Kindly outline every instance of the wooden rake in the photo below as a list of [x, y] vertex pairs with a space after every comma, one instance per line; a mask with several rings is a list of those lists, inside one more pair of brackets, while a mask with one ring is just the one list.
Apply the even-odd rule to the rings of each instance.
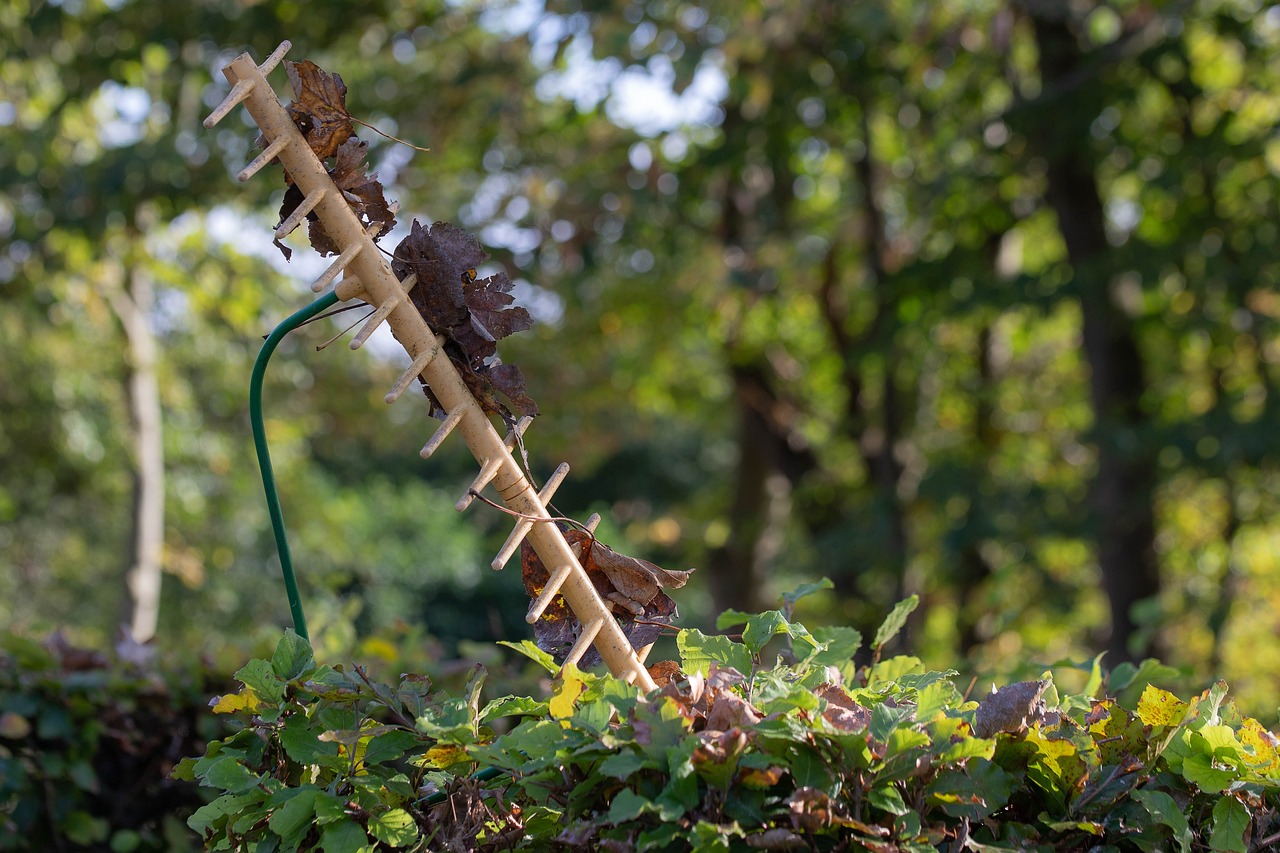
[[376, 223], [366, 231], [266, 80], [292, 45], [285, 40], [260, 67], [247, 52], [222, 68], [233, 89], [203, 123], [210, 129], [242, 102], [268, 142], [265, 147], [236, 177], [243, 183], [277, 157], [305, 198], [275, 233], [281, 239], [313, 211], [341, 251], [311, 287], [317, 294], [332, 285], [339, 301], [363, 300], [376, 309], [349, 346], [358, 350], [378, 326], [385, 322], [411, 358], [411, 363], [384, 397], [390, 405], [421, 375], [448, 414], [419, 453], [427, 459], [453, 431], [460, 432], [481, 470], [455, 507], [462, 512], [490, 483], [507, 507], [522, 516], [491, 565], [502, 570], [526, 537], [545, 566], [554, 567], [543, 591], [531, 604], [525, 621], [535, 624], [557, 594], [562, 595], [583, 628], [565, 660], [576, 664], [593, 644], [614, 675], [647, 691], [656, 687], [644, 665], [546, 508], [570, 468], [562, 463], [540, 491], [535, 490], [511, 451], [531, 419], [524, 418], [504, 437], [500, 436], [443, 349], [445, 338], [435, 333], [407, 297], [415, 278], [399, 280], [373, 241], [382, 224]]

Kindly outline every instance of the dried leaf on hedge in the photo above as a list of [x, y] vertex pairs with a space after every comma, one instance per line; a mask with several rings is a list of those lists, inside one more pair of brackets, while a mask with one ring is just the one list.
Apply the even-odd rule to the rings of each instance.
[[1029, 725], [1043, 718], [1046, 708], [1042, 697], [1049, 685], [1047, 680], [1014, 683], [993, 691], [979, 703], [973, 723], [973, 732], [977, 737], [988, 738], [1002, 732], [1017, 733], [1025, 731]]

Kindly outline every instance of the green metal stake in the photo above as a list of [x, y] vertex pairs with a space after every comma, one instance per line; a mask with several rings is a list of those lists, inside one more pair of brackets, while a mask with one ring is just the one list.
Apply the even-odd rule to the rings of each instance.
[[287, 318], [276, 327], [267, 338], [256, 360], [251, 377], [249, 407], [252, 431], [268, 508], [276, 543], [295, 631], [301, 638], [310, 640], [293, 566], [266, 438], [262, 409], [262, 385], [267, 365], [278, 344], [288, 333], [339, 302], [337, 295], [332, 291]]

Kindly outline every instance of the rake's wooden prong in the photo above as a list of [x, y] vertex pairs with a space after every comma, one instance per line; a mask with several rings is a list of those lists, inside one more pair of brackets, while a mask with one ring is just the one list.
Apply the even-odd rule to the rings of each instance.
[[[314, 190], [304, 198], [295, 209], [275, 230], [275, 239], [282, 239], [292, 232], [302, 221], [323, 199], [327, 193], [327, 188], [320, 187]], [[288, 137], [280, 137], [277, 142], [288, 141]]]
[[289, 143], [291, 139], [282, 136], [273, 141], [252, 161], [238, 173], [237, 180], [244, 183], [279, 155]]
[[402, 296], [398, 298], [394, 297], [378, 307], [350, 343], [349, 348], [353, 350], [359, 349], [385, 320], [390, 313], [406, 297]]
[[258, 68], [264, 77], [268, 75], [279, 63], [292, 46], [290, 40], [283, 40], [276, 49]]
[[476, 494], [480, 493], [498, 473], [505, 460], [503, 457], [496, 457], [485, 461], [479, 473], [468, 489], [455, 505], [455, 509], [460, 512], [464, 511], [474, 500]]
[[223, 119], [236, 106], [245, 100], [250, 94], [255, 86], [254, 81], [246, 79], [238, 81], [219, 105], [204, 119], [203, 124], [206, 129], [211, 129]]
[[598, 617], [583, 626], [582, 633], [567, 654], [561, 668], [561, 672], [570, 664], [577, 664], [601, 630], [604, 624], [604, 617]]
[[[517, 523], [497, 555], [491, 563], [491, 567], [495, 570], [501, 570], [514, 554], [527, 534], [532, 528], [535, 522], [529, 519], [521, 519]], [[570, 469], [568, 463], [562, 463], [551, 475], [538, 495], [539, 502], [545, 506], [554, 494], [567, 475]]]
[[394, 403], [421, 373], [440, 351], [440, 345], [438, 339], [435, 344], [426, 348], [416, 356], [411, 364], [402, 374], [384, 398], [385, 402], [389, 404]]
[[359, 277], [348, 272], [335, 286], [335, 293], [341, 301], [345, 302], [354, 299], [360, 299], [367, 302], [369, 300], [363, 284]]
[[353, 243], [336, 258], [326, 270], [310, 287], [313, 292], [320, 292], [331, 282], [335, 279], [360, 251], [363, 247], [363, 243]]
[[648, 656], [652, 649], [654, 644], [650, 643], [637, 651], [637, 659], [642, 665], [646, 661]]
[[420, 451], [420, 457], [424, 459], [429, 458], [439, 447], [461, 420], [466, 410], [466, 405], [460, 405], [450, 412]]
[[588, 518], [584, 526], [586, 530], [589, 534], [593, 534], [600, 523], [602, 519], [599, 513], [593, 513]]
[[561, 587], [574, 568], [573, 564], [566, 564], [551, 574], [543, 590], [536, 599], [532, 601], [526, 615], [526, 623], [533, 624], [539, 619], [550, 603], [559, 592]]
[[402, 282], [404, 289], [399, 295], [394, 295], [380, 306], [368, 320], [365, 325], [350, 343], [350, 349], [357, 350], [365, 343], [372, 334], [387, 318], [392, 311], [408, 298], [408, 292], [416, 282], [416, 274], [411, 274]]

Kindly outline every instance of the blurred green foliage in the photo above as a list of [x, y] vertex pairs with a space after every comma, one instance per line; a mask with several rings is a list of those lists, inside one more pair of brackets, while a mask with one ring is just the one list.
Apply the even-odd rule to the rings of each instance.
[[[364, 3], [357, 8], [293, 2], [16, 0], [0, 11], [0, 189], [0, 619], [30, 635], [61, 626], [79, 642], [108, 646], [124, 618], [134, 488], [126, 340], [112, 301], [141, 275], [155, 285], [166, 495], [161, 645], [209, 648], [228, 662], [275, 636], [287, 614], [247, 433], [246, 378], [263, 334], [309, 297], [302, 285], [321, 263], [303, 250], [286, 266], [268, 243], [283, 184], [268, 171], [241, 186], [232, 177], [252, 155], [253, 130], [238, 111], [211, 132], [199, 123], [227, 91], [219, 68], [246, 48], [261, 60], [282, 40], [346, 81], [352, 114], [433, 150], [425, 155], [362, 132], [403, 221], [448, 219], [477, 232], [541, 323], [503, 345], [545, 413], [528, 434], [532, 464], [543, 476], [564, 458], [575, 468], [556, 501], [566, 515], [602, 511], [606, 542], [674, 568], [700, 567], [679, 603], [691, 626], [728, 606], [752, 611], [798, 581], [829, 575], [837, 588], [805, 603], [804, 619], [872, 630], [888, 604], [914, 591], [926, 602], [905, 628], [929, 666], [1005, 674], [1110, 648], [1112, 663], [1156, 653], [1200, 681], [1228, 677], [1246, 710], [1270, 718], [1280, 671], [1276, 506], [1277, 214], [1280, 12], [1248, 0], [933, 3], [884, 1]], [[350, 320], [291, 335], [267, 375], [268, 430], [318, 653], [337, 656], [390, 633], [389, 659], [467, 656], [475, 639], [526, 637], [519, 581], [484, 569], [509, 520], [478, 506], [460, 519], [449, 506], [474, 473], [460, 446], [423, 463], [414, 453], [430, 432], [424, 400], [380, 403], [399, 366], [395, 356], [313, 349]], [[1059, 191], [1066, 174], [1097, 203]]]
[[167, 654], [159, 665], [151, 652], [135, 644], [106, 654], [70, 645], [61, 635], [44, 644], [7, 632], [0, 635], [0, 850], [194, 851], [200, 848], [184, 821], [209, 799], [191, 785], [167, 778], [178, 761], [229, 730], [207, 711], [209, 695], [227, 687], [228, 676], [215, 674], [206, 663], [186, 654]]

